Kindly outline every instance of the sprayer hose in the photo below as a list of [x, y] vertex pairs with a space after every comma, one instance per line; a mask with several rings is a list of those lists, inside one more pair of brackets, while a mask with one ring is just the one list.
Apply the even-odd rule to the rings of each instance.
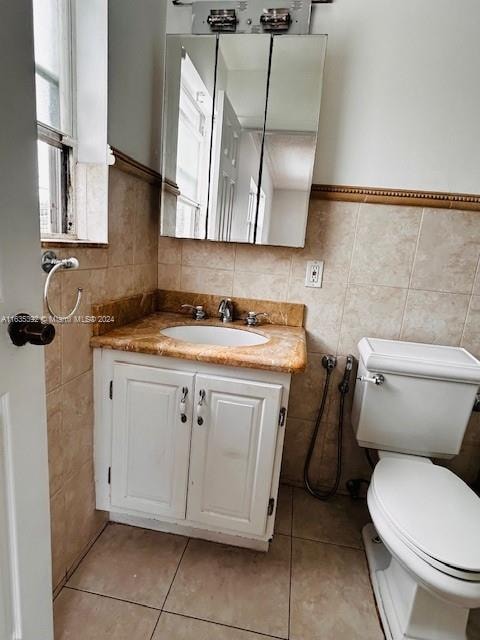
[[335, 480], [332, 488], [324, 491], [314, 488], [310, 479], [310, 467], [318, 436], [325, 408], [330, 383], [331, 369], [327, 369], [326, 375], [320, 407], [318, 412], [314, 429], [305, 461], [304, 470], [304, 483], [305, 487], [310, 494], [316, 498], [322, 500], [327, 500], [335, 495], [338, 489], [340, 483], [342, 467], [343, 432], [344, 412], [344, 405], [346, 393], [341, 392], [340, 397], [339, 419], [337, 437], [337, 459]]

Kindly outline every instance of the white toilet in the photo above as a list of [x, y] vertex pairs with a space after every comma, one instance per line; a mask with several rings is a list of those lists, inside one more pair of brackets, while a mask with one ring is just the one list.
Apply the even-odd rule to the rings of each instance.
[[480, 607], [480, 498], [457, 476], [443, 467], [433, 464], [429, 458], [452, 458], [459, 452], [480, 382], [480, 362], [465, 350], [460, 348], [367, 338], [359, 342], [360, 359], [352, 413], [352, 423], [359, 446], [378, 449], [379, 457], [368, 492], [368, 505], [373, 523], [365, 527], [363, 534], [373, 586], [386, 637], [393, 640], [465, 640], [469, 609]]

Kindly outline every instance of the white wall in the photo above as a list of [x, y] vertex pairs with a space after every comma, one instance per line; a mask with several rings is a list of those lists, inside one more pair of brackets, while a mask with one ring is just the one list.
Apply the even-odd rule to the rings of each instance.
[[166, 15], [166, 0], [109, 0], [109, 105], [108, 142], [140, 162], [158, 171], [161, 165], [161, 124], [164, 58], [164, 42]]
[[[332, 4], [314, 5], [311, 32], [329, 34], [314, 182], [321, 183], [480, 193], [480, 83], [478, 79], [480, 62], [480, 1], [471, 0], [334, 0]], [[176, 8], [168, 5], [168, 30], [181, 32], [189, 28], [191, 12], [188, 7]]]
[[401, 0], [334, 0], [332, 5], [317, 5], [313, 11], [312, 32], [328, 34], [328, 40], [319, 136], [314, 179], [316, 183], [357, 185], [480, 193], [480, 2], [476, 0]]

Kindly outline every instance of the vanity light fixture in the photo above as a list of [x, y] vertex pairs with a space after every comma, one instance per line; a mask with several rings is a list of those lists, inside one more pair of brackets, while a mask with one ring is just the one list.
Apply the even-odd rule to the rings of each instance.
[[[217, 0], [213, 2], [209, 0], [200, 0], [192, 3], [192, 34], [233, 33], [247, 34], [278, 33], [287, 33], [291, 35], [304, 35], [310, 33], [311, 0]], [[174, 4], [179, 4], [179, 0], [174, 0]]]
[[207, 19], [207, 22], [210, 26], [211, 32], [235, 32], [237, 27], [238, 21], [236, 14], [236, 10], [234, 9], [222, 8], [224, 9], [211, 9], [210, 14]]
[[285, 32], [289, 30], [292, 20], [289, 10], [284, 8], [273, 8], [269, 9], [263, 9], [262, 15], [260, 17], [260, 22], [265, 32]]

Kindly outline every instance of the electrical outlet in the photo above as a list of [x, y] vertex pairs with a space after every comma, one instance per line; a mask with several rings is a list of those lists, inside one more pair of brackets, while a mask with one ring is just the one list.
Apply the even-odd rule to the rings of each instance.
[[307, 261], [306, 269], [305, 284], [306, 287], [320, 288], [322, 285], [324, 262], [322, 261], [311, 260], [313, 261]]

